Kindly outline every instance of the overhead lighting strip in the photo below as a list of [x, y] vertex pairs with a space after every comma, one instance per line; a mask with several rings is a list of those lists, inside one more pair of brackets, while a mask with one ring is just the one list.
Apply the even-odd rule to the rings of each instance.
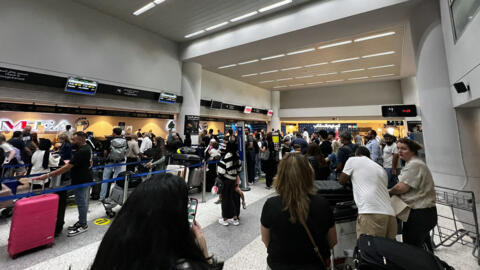
[[254, 59], [254, 60], [247, 61], [238, 63], [238, 65], [242, 65], [258, 62], [259, 60], [258, 59]]
[[303, 68], [300, 66], [296, 66], [298, 67], [293, 67], [281, 69], [281, 71], [284, 71], [295, 70]]
[[229, 65], [218, 67], [218, 69], [222, 69], [234, 67], [236, 66], [236, 64], [233, 64]]
[[311, 78], [315, 76], [313, 75], [306, 75], [304, 76], [300, 76], [294, 78], [296, 79], [300, 79]]
[[230, 20], [232, 22], [234, 22], [239, 21], [244, 19], [255, 15], [259, 13], [256, 11], [252, 12], [251, 12], [235, 18]]
[[272, 87], [276, 89], [281, 88], [285, 88], [289, 86], [285, 85], [279, 85], [281, 86], [278, 86]]
[[391, 64], [389, 65], [378, 66], [372, 67], [367, 68], [370, 70], [385, 68], [392, 67], [396, 66], [394, 64]]
[[267, 83], [271, 83], [275, 81], [273, 80], [265, 80], [267, 81], [262, 81], [258, 83], [264, 84]]
[[299, 83], [301, 84], [297, 84], [289, 85], [290, 87], [294, 87], [306, 85], [303, 83]]
[[366, 76], [365, 76], [363, 77], [350, 78], [347, 80], [358, 80], [367, 79], [370, 77]]
[[276, 55], [267, 57], [261, 58], [262, 61], [274, 59], [283, 57], [286, 55], [284, 54], [278, 54], [280, 55]]
[[187, 35], [186, 34], [185, 38], [189, 38], [203, 33], [205, 32], [205, 30], [201, 30]]
[[309, 85], [321, 84], [324, 82], [320, 81], [317, 81], [319, 82], [314, 82], [306, 83]]
[[332, 80], [326, 81], [326, 83], [330, 83], [339, 82], [345, 81], [342, 79], [338, 79], [340, 80]]
[[386, 52], [379, 53], [368, 55], [362, 56], [362, 58], [368, 58], [381, 56], [394, 54], [396, 52], [394, 51], [390, 51]]
[[221, 23], [220, 23], [216, 25], [209, 27], [204, 30], [209, 31], [210, 31], [221, 27], [228, 24], [230, 22], [226, 21]]
[[250, 74], [242, 75], [242, 77], [249, 77], [258, 75], [258, 73], [254, 73]]
[[334, 47], [350, 44], [353, 42], [350, 40], [347, 41], [340, 42], [324, 45], [317, 48], [320, 49], [324, 49]]
[[292, 3], [292, 0], [283, 0], [285, 1], [278, 2], [274, 4], [264, 7], [258, 10], [258, 11], [262, 13], [276, 8], [278, 7]]
[[359, 68], [361, 69], [357, 69], [349, 70], [341, 71], [341, 73], [346, 73], [357, 72], [366, 70], [363, 68]]
[[360, 42], [373, 39], [389, 36], [396, 34], [394, 33], [396, 32], [390, 31], [392, 32], [388, 32], [374, 35], [368, 36], [361, 38], [355, 39], [354, 42]]
[[284, 78], [280, 79], [277, 79], [277, 81], [282, 81], [293, 80], [293, 78]]
[[293, 55], [305, 53], [315, 51], [315, 48], [308, 48], [310, 49], [305, 49], [292, 52], [287, 53], [287, 55]]
[[272, 70], [263, 72], [259, 73], [262, 75], [264, 74], [268, 74], [278, 72], [278, 70]]
[[331, 61], [331, 63], [338, 63], [350, 61], [354, 61], [360, 59], [359, 57], [354, 57], [350, 58], [342, 59]]
[[326, 73], [318, 74], [315, 76], [322, 76], [335, 75], [338, 73], [336, 72], [329, 72], [331, 73]]
[[155, 6], [160, 4], [164, 2], [166, 0], [154, 0], [154, 1], [149, 3], [132, 13], [134, 16], [138, 16], [155, 7]]
[[371, 77], [373, 78], [377, 78], [390, 76], [394, 76], [396, 74], [383, 74], [381, 75], [377, 75]]

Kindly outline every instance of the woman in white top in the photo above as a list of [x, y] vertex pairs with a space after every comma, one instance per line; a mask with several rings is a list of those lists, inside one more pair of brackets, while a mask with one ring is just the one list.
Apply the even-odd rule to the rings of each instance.
[[[50, 149], [52, 145], [49, 139], [40, 138], [39, 143], [38, 150], [35, 151], [32, 156], [32, 165], [31, 174], [44, 174], [50, 172], [50, 168], [54, 167], [58, 167], [60, 159], [60, 155], [55, 155], [50, 152]], [[33, 184], [39, 184], [41, 183], [33, 182]], [[46, 183], [48, 182], [48, 178], [45, 182]]]
[[406, 163], [399, 176], [399, 182], [389, 191], [390, 195], [397, 195], [411, 208], [407, 222], [403, 222], [403, 242], [409, 244], [420, 247], [424, 247], [433, 253], [430, 236], [430, 231], [434, 228], [437, 223], [436, 194], [432, 175], [427, 165], [418, 156], [418, 152], [422, 147], [414, 141], [404, 138], [397, 141], [399, 155]]

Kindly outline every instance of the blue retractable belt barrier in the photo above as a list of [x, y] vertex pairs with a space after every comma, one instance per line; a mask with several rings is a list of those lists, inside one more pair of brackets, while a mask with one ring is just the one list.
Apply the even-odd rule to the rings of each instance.
[[[3, 201], [14, 200], [37, 195], [53, 193], [63, 191], [71, 190], [95, 185], [105, 183], [109, 183], [118, 181], [126, 179], [123, 177], [118, 177], [116, 178], [108, 179], [98, 182], [89, 182], [87, 183], [62, 187], [45, 190], [41, 192], [33, 192], [3, 197], [0, 197], [0, 202]], [[169, 171], [176, 171], [177, 169], [173, 170], [162, 170], [131, 175], [130, 177], [139, 177], [158, 174], [165, 173]], [[123, 166], [126, 164], [131, 165], [136, 164], [145, 163], [143, 160], [142, 162], [138, 162], [118, 164], [111, 164], [118, 166]], [[201, 167], [205, 164], [203, 163], [199, 163], [195, 164], [187, 167], [192, 168]], [[210, 161], [206, 164], [212, 164], [217, 163], [220, 161]], [[30, 175], [28, 176], [23, 176], [24, 177], [31, 177], [35, 175]], [[13, 180], [17, 180], [14, 177]], [[8, 180], [10, 178], [5, 178]], [[39, 174], [38, 176], [43, 174]]]

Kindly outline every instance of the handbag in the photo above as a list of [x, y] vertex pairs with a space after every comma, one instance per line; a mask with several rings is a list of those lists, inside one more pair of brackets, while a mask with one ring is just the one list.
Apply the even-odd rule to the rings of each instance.
[[260, 152], [260, 158], [262, 161], [266, 161], [270, 159], [270, 150], [267, 148], [264, 152]]
[[322, 265], [324, 269], [328, 269], [326, 267], [326, 264], [319, 250], [318, 246], [317, 246], [309, 229], [305, 222], [306, 221], [301, 221], [301, 223], [303, 226], [314, 248], [314, 250], [316, 254], [320, 260]]

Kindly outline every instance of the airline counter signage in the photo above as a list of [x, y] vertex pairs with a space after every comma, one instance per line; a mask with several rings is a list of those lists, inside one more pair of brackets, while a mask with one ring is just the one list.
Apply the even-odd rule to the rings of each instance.
[[43, 132], [57, 132], [65, 130], [66, 125], [72, 125], [66, 120], [62, 120], [58, 122], [54, 120], [25, 120], [13, 121], [10, 119], [2, 118], [0, 121], [0, 132], [8, 132], [19, 131], [23, 130], [27, 126], [31, 126], [33, 131], [41, 131], [43, 128]]

